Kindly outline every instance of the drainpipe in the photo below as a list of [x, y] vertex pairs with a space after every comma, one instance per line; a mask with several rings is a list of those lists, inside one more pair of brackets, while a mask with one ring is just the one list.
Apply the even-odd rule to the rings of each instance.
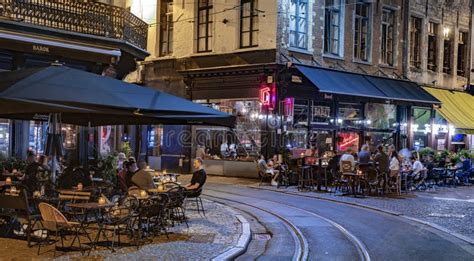
[[473, 36], [473, 22], [474, 4], [474, 0], [470, 0], [470, 7], [469, 26], [469, 44], [468, 53], [467, 78], [466, 90], [471, 90], [470, 88], [471, 80], [472, 60], [472, 50], [473, 46], [472, 42]]
[[410, 0], [404, 0], [403, 3], [403, 48], [402, 69], [402, 73], [404, 77], [408, 78], [409, 62], [409, 47], [408, 43], [409, 33], [409, 29], [410, 7]]

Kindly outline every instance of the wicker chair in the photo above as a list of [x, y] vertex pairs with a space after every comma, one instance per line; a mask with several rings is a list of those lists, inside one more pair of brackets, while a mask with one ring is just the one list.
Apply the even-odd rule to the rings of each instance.
[[[54, 257], [56, 254], [56, 250], [59, 236], [62, 247], [64, 247], [64, 239], [68, 233], [74, 233], [74, 238], [71, 244], [71, 247], [75, 240], [78, 240], [80, 250], [82, 254], [84, 253], [80, 239], [80, 233], [81, 227], [80, 223], [68, 221], [68, 220], [59, 210], [52, 206], [46, 203], [39, 203], [39, 209], [41, 214], [42, 220], [43, 229], [47, 230], [47, 235], [45, 239], [45, 243], [49, 244], [51, 232], [55, 234], [54, 245], [55, 243], [54, 253]], [[38, 243], [38, 255], [40, 254], [40, 250], [41, 246], [44, 242]]]

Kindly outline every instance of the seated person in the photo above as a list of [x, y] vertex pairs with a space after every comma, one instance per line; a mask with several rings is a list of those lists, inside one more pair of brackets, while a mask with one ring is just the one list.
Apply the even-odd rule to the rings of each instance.
[[196, 158], [193, 163], [194, 170], [192, 178], [189, 184], [185, 185], [186, 190], [187, 188], [187, 192], [188, 198], [192, 196], [203, 187], [207, 179], [207, 175], [202, 165], [202, 163], [203, 163], [201, 158]]
[[126, 161], [122, 162], [122, 164], [123, 168], [121, 170], [120, 169], [117, 175], [117, 185], [119, 189], [123, 192], [126, 192], [128, 188], [126, 184], [125, 178], [127, 171], [127, 167], [128, 163], [129, 162]]
[[366, 144], [364, 144], [361, 149], [361, 151], [357, 154], [358, 158], [359, 164], [369, 164], [370, 159], [371, 155], [370, 156], [369, 146]]
[[136, 163], [136, 161], [134, 157], [130, 157], [128, 160], [127, 169], [127, 171], [125, 175], [125, 183], [127, 187], [128, 188], [129, 188], [134, 185], [132, 181], [132, 178], [135, 173], [139, 171], [139, 169]]
[[[36, 163], [36, 158], [33, 152], [28, 152], [27, 158], [26, 160], [27, 166], [26, 166], [24, 175], [17, 178], [22, 181], [21, 182], [22, 184], [26, 186], [28, 190], [28, 194], [31, 195], [36, 190], [38, 190], [39, 186], [37, 175], [40, 172], [41, 168], [41, 164], [37, 162]], [[18, 174], [21, 175], [21, 173]]]
[[417, 157], [413, 156], [411, 157], [412, 165], [412, 173], [413, 181], [415, 182], [415, 186], [416, 186], [421, 182], [424, 177], [424, 173], [425, 169], [423, 165], [419, 159]]
[[139, 166], [141, 167], [134, 174], [131, 179], [131, 182], [140, 188], [146, 190], [155, 188], [155, 183], [154, 185], [153, 177], [151, 173], [145, 170], [147, 165], [145, 161], [140, 161]]
[[352, 154], [353, 151], [351, 147], [347, 148], [344, 154], [340, 157], [339, 166], [340, 170], [342, 171], [343, 168], [342, 163], [345, 161], [349, 161], [351, 164], [351, 170], [353, 171], [355, 167], [355, 160], [353, 155]]
[[269, 174], [271, 175], [272, 179], [271, 184], [273, 185], [277, 185], [278, 171], [275, 171], [273, 167], [274, 164], [272, 160], [270, 160], [268, 166], [264, 156], [265, 155], [260, 155], [260, 158], [258, 162], [258, 168], [262, 175]]

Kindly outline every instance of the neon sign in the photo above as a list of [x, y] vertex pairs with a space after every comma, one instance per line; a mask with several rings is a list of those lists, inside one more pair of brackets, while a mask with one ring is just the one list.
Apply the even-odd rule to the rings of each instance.
[[262, 105], [266, 106], [270, 106], [271, 104], [271, 91], [270, 87], [267, 86], [265, 87], [260, 88], [259, 93], [259, 99], [262, 104]]

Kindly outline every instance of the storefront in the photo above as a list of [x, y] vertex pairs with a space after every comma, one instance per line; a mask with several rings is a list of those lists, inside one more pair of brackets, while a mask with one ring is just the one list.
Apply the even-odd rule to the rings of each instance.
[[461, 149], [474, 149], [473, 143], [474, 129], [474, 96], [466, 92], [447, 90], [428, 87], [423, 88], [442, 102], [442, 105], [437, 107], [434, 118], [433, 133], [435, 137], [434, 146], [437, 150], [442, 150], [447, 149], [457, 151]]
[[208, 126], [193, 126], [191, 130], [190, 157], [195, 159], [198, 146], [204, 146], [207, 154], [204, 164], [208, 174], [237, 176], [244, 177], [257, 177], [256, 161], [259, 154], [270, 156], [274, 154], [274, 149], [270, 153], [269, 148], [276, 148], [276, 127], [280, 125], [280, 118], [275, 109], [276, 97], [276, 86], [272, 76], [275, 70], [275, 65], [251, 65], [234, 68], [226, 68], [198, 70], [194, 70], [183, 72], [185, 79], [191, 83], [191, 97], [193, 101], [236, 116], [236, 126], [232, 129]]
[[[280, 84], [282, 88], [280, 98], [282, 106], [280, 111], [284, 117], [287, 107], [295, 107], [289, 116], [283, 119], [283, 136], [288, 140], [287, 147], [298, 152], [291, 155], [297, 156], [300, 151], [311, 148], [316, 149], [317, 156], [321, 156], [330, 151], [343, 151], [350, 147], [357, 152], [363, 144], [368, 144], [373, 151], [378, 144], [394, 144], [399, 148], [412, 148], [428, 144], [427, 136], [424, 132], [425, 124], [431, 124], [431, 116], [433, 109], [433, 104], [439, 104], [438, 100], [425, 91], [415, 83], [407, 81], [309, 66], [297, 65], [289, 69], [284, 79], [290, 79], [289, 83]], [[314, 94], [308, 95], [308, 88], [314, 88]], [[288, 105], [289, 101], [294, 101], [294, 105]], [[290, 142], [297, 139], [299, 142]]]
[[[309, 153], [317, 156], [330, 155], [337, 151], [343, 151], [350, 147], [358, 151], [363, 144], [369, 144], [373, 150], [377, 144], [396, 144], [398, 148], [411, 147], [420, 139], [426, 143], [418, 134], [412, 136], [411, 126], [417, 124], [424, 127], [424, 118], [416, 116], [423, 110], [428, 111], [428, 117], [433, 112], [433, 104], [440, 104], [437, 100], [415, 83], [407, 81], [352, 73], [310, 66], [296, 65], [289, 68], [272, 64], [263, 66], [244, 66], [237, 68], [213, 68], [187, 71], [183, 73], [190, 87], [192, 100], [232, 114], [237, 117], [237, 124], [234, 130], [211, 127], [196, 126], [192, 128], [191, 151], [191, 158], [195, 157], [198, 145], [205, 145], [209, 157], [205, 162], [210, 174], [229, 175], [246, 175], [242, 172], [252, 172], [251, 176], [256, 176], [255, 159], [260, 153], [268, 158], [280, 153], [295, 159]], [[235, 153], [227, 148], [236, 146]]]

